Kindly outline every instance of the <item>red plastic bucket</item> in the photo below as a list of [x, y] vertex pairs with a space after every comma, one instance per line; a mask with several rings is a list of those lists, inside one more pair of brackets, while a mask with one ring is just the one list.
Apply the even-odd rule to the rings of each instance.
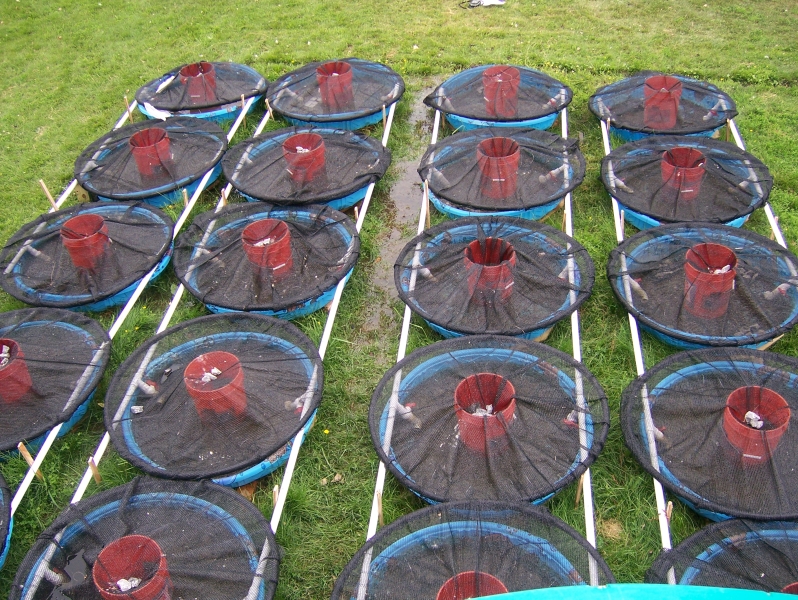
[[334, 61], [323, 64], [316, 69], [317, 80], [320, 90], [322, 103], [328, 108], [334, 110], [341, 110], [352, 109], [354, 102], [354, 93], [352, 83], [353, 77], [351, 65], [343, 61]]
[[509, 118], [515, 116], [517, 111], [517, 95], [520, 82], [520, 71], [516, 68], [511, 66], [497, 65], [488, 68], [483, 71], [482, 78], [486, 110], [489, 116]]
[[481, 190], [484, 196], [494, 199], [502, 199], [507, 198], [515, 193], [517, 180], [518, 168], [520, 160], [520, 147], [512, 138], [496, 137], [481, 141], [477, 147], [477, 161], [482, 175], [481, 180]]
[[782, 588], [781, 593], [792, 594], [798, 594], [798, 582], [793, 582]]
[[462, 572], [447, 580], [437, 593], [436, 600], [463, 600], [474, 598], [483, 597], [507, 593], [508, 589], [504, 585], [498, 578], [487, 573], [476, 571]]
[[511, 295], [514, 282], [514, 271], [516, 264], [516, 255], [513, 245], [500, 238], [486, 238], [482, 240], [473, 240], [464, 250], [464, 262], [467, 275], [470, 294], [492, 299], [506, 300]]
[[673, 128], [676, 124], [682, 88], [682, 83], [678, 78], [664, 75], [656, 75], [646, 79], [644, 86], [644, 126], [652, 129], [663, 130]]
[[0, 338], [0, 400], [9, 403], [15, 402], [28, 393], [32, 385], [32, 381], [24, 358], [24, 354], [17, 342], [8, 338]]
[[485, 454], [490, 447], [500, 449], [506, 441], [507, 431], [513, 421], [516, 402], [514, 387], [510, 381], [500, 375], [492, 373], [477, 373], [464, 378], [456, 387], [454, 396], [455, 410], [458, 420], [460, 440], [470, 449]]
[[[92, 568], [92, 576], [94, 584], [102, 597], [106, 600], [172, 600], [173, 585], [168, 571], [166, 557], [157, 543], [147, 536], [133, 534], [120, 538], [107, 545], [99, 554]], [[138, 584], [126, 590], [121, 589], [120, 584], [123, 580], [129, 582], [134, 578], [140, 580]]]
[[290, 230], [285, 222], [277, 219], [262, 219], [247, 225], [242, 232], [242, 244], [248, 259], [258, 269], [266, 268], [272, 271], [273, 277], [289, 273], [293, 265], [290, 238]]
[[244, 372], [237, 356], [231, 353], [223, 351], [213, 351], [201, 355], [192, 360], [186, 367], [184, 371], [184, 382], [189, 395], [193, 398], [196, 410], [202, 419], [209, 412], [217, 414], [231, 413], [237, 416], [241, 416], [246, 412], [247, 402], [246, 392], [244, 388]]
[[[685, 263], [685, 296], [684, 307], [692, 315], [702, 318], [718, 318], [726, 313], [735, 281], [737, 259], [735, 253], [729, 248], [720, 244], [710, 243], [702, 243], [694, 246], [686, 252]], [[727, 267], [727, 272], [720, 272]]]
[[194, 105], [211, 103], [217, 101], [216, 89], [215, 66], [211, 63], [202, 61], [197, 63], [189, 64], [181, 68], [179, 73], [181, 82], [187, 89], [189, 102]]
[[701, 183], [705, 174], [705, 158], [702, 152], [694, 148], [684, 147], [675, 147], [663, 153], [661, 164], [661, 173], [664, 184], [670, 188], [677, 190], [679, 199], [688, 201], [696, 198], [699, 194]]
[[[723, 426], [727, 439], [741, 454], [742, 464], [761, 464], [768, 461], [777, 448], [779, 441], [788, 428], [791, 414], [791, 410], [787, 402], [781, 395], [770, 389], [758, 386], [739, 387], [727, 397], [723, 420]], [[746, 423], [745, 416], [750, 411], [754, 413], [764, 422], [761, 429], [755, 428]]]
[[164, 129], [157, 127], [152, 127], [137, 132], [129, 138], [129, 145], [138, 170], [142, 176], [151, 177], [167, 173], [166, 165], [173, 159], [170, 148], [170, 141], [167, 133]]
[[315, 177], [325, 166], [325, 144], [321, 135], [313, 133], [300, 133], [290, 137], [283, 142], [282, 146], [285, 159], [288, 164], [287, 169], [293, 181], [300, 184], [312, 181]]
[[60, 228], [60, 234], [63, 245], [66, 249], [75, 267], [82, 269], [95, 270], [109, 243], [108, 230], [101, 215], [90, 213], [84, 213], [68, 219]]

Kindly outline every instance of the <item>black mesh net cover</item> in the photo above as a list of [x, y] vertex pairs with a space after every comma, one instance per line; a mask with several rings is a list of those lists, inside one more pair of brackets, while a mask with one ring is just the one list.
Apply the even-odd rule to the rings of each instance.
[[263, 134], [234, 145], [223, 157], [222, 166], [226, 178], [237, 190], [254, 199], [280, 204], [305, 204], [332, 201], [354, 193], [381, 179], [391, 162], [391, 152], [377, 140], [367, 135], [345, 130], [310, 127], [292, 127]]
[[727, 223], [747, 216], [767, 200], [774, 182], [766, 166], [752, 155], [731, 144], [706, 137], [686, 136], [650, 136], [638, 141], [628, 143], [614, 150], [602, 160], [601, 177], [607, 191], [625, 206], [657, 222], [692, 222], [697, 221]]
[[558, 112], [570, 104], [573, 94], [569, 87], [544, 73], [522, 66], [498, 65], [484, 65], [465, 70], [455, 75], [440, 85], [423, 100], [426, 105], [446, 113], [473, 119], [492, 121], [518, 121], [535, 119]]
[[355, 58], [346, 58], [322, 63], [318, 62], [311, 63], [280, 77], [268, 86], [268, 99], [273, 110], [289, 118], [305, 122], [335, 122], [368, 116], [377, 112], [399, 100], [405, 91], [404, 81], [395, 71], [383, 64]]
[[179, 479], [206, 478], [234, 474], [269, 458], [288, 443], [312, 415], [321, 400], [323, 370], [318, 351], [310, 339], [288, 321], [245, 313], [228, 313], [193, 319], [168, 329], [138, 348], [117, 370], [105, 398], [105, 424], [115, 448], [125, 458], [150, 474]]
[[500, 129], [482, 128], [452, 135], [429, 147], [422, 159], [418, 170], [422, 180], [428, 180], [431, 192], [436, 196], [455, 205], [483, 211], [512, 210], [541, 206], [563, 197], [581, 183], [585, 174], [585, 160], [575, 139], [564, 139], [552, 133], [531, 129], [504, 128]]
[[11, 492], [4, 478], [0, 475], [0, 570], [3, 567], [10, 543], [11, 523], [11, 513], [10, 509], [11, 497]]
[[227, 147], [227, 138], [221, 128], [213, 122], [187, 117], [171, 117], [163, 121], [144, 121], [125, 126], [105, 134], [86, 148], [75, 163], [75, 177], [86, 191], [99, 197], [117, 200], [134, 200], [164, 195], [199, 180], [219, 163]]
[[162, 268], [169, 259], [172, 245], [173, 221], [163, 212], [149, 205], [111, 202], [83, 203], [57, 212], [45, 214], [25, 225], [7, 241], [0, 255], [1, 283], [4, 290], [25, 303], [40, 306], [65, 307], [87, 307], [93, 310], [105, 309], [104, 300], [111, 306], [116, 295], [127, 291], [155, 266]]
[[[174, 262], [177, 275], [193, 295], [212, 307], [234, 310], [245, 310], [299, 313], [301, 309], [329, 293], [353, 268], [359, 256], [360, 240], [353, 222], [345, 214], [323, 205], [311, 205], [306, 207], [282, 208], [259, 202], [230, 205], [218, 213], [208, 212], [198, 216], [187, 231], [180, 235], [176, 244]], [[266, 255], [266, 245], [258, 246], [260, 239], [272, 240], [273, 253]]]
[[49, 308], [18, 310], [0, 313], [0, 451], [14, 450], [20, 441], [32, 441], [59, 423], [69, 422], [80, 408], [81, 415], [85, 410], [84, 402], [95, 389], [109, 360], [110, 352], [110, 340], [106, 332], [96, 321], [73, 311]]
[[736, 105], [730, 97], [712, 84], [678, 75], [667, 75], [655, 72], [642, 72], [600, 88], [589, 98], [589, 108], [600, 120], [610, 120], [612, 127], [650, 134], [688, 134], [712, 131], [737, 115]]
[[791, 521], [757, 521], [734, 519], [710, 525], [688, 538], [671, 550], [664, 550], [646, 573], [646, 583], [667, 583], [669, 570], [673, 570], [677, 584], [749, 589], [773, 592], [789, 592], [798, 586], [798, 523]]
[[40, 535], [17, 571], [9, 598], [38, 600], [185, 599], [213, 598], [267, 600], [273, 597], [279, 569], [279, 550], [267, 521], [255, 506], [236, 492], [209, 482], [183, 482], [138, 478], [128, 484], [99, 493], [70, 506]]
[[[798, 451], [798, 426], [791, 425], [791, 413], [798, 409], [798, 360], [778, 354], [741, 348], [710, 348], [679, 353], [666, 359], [628, 386], [622, 397], [621, 422], [626, 442], [639, 462], [671, 491], [685, 499], [705, 515], [716, 520], [728, 516], [762, 519], [798, 519], [798, 474], [794, 468]], [[659, 473], [652, 467], [651, 438], [658, 457]], [[650, 407], [652, 427], [647, 427], [646, 398]]]
[[440, 502], [470, 499], [521, 501], [543, 501], [575, 479], [593, 462], [606, 440], [609, 418], [606, 396], [597, 380], [581, 365], [565, 354], [545, 345], [505, 336], [470, 336], [436, 343], [411, 353], [385, 374], [371, 398], [369, 421], [372, 440], [381, 459], [403, 484], [430, 502]]
[[355, 555], [338, 578], [332, 596], [332, 600], [380, 600], [416, 598], [434, 598], [451, 600], [489, 596], [502, 593], [591, 583], [591, 569], [594, 584], [601, 585], [614, 582], [613, 575], [597, 551], [575, 530], [543, 509], [505, 502], [454, 502], [425, 508], [400, 518], [379, 530]]
[[643, 231], [629, 238], [611, 252], [607, 271], [613, 290], [628, 311], [667, 342], [685, 347], [710, 346], [756, 345], [774, 338], [792, 327], [798, 319], [797, 259], [793, 254], [776, 243], [756, 233], [727, 226], [701, 223], [692, 225], [665, 225]]
[[268, 83], [263, 76], [249, 66], [228, 62], [200, 62], [180, 66], [147, 83], [136, 92], [136, 99], [139, 104], [148, 104], [159, 110], [189, 112], [193, 110], [220, 106], [241, 101], [242, 95], [246, 98], [264, 94]]
[[594, 266], [586, 250], [572, 238], [552, 227], [526, 219], [502, 217], [470, 217], [446, 222], [425, 231], [407, 244], [400, 254], [394, 267], [395, 282], [400, 296], [412, 309], [448, 335], [490, 333], [538, 337], [540, 331], [573, 312], [590, 294], [594, 280]]

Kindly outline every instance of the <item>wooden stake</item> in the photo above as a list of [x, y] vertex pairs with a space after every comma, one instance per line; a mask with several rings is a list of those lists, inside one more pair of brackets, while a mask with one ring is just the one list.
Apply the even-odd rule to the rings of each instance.
[[575, 508], [578, 508], [581, 498], [583, 487], [584, 477], [584, 473], [583, 473], [580, 478], [578, 487], [577, 488], [575, 500]]
[[380, 492], [377, 496], [378, 510], [378, 522], [380, 527], [384, 527], [384, 519], [382, 501], [382, 495]]
[[242, 111], [244, 114], [242, 123], [246, 128], [246, 108], [245, 95], [241, 93], [241, 103]]
[[385, 129], [387, 120], [386, 111], [386, 107], [384, 104], [382, 107], [382, 117], [383, 129]]
[[133, 121], [133, 115], [128, 99], [128, 98], [125, 94], [124, 98], [125, 106], [129, 121], [131, 124]]
[[775, 241], [775, 230], [779, 225], [779, 217], [774, 215], [775, 227], [771, 229], [770, 239]]
[[620, 225], [621, 231], [625, 239], [625, 211], [621, 209], [620, 214]]
[[[34, 463], [34, 459], [26, 447], [23, 442], [19, 442], [17, 446], [18, 451], [23, 457], [27, 464], [32, 467]], [[36, 472], [36, 477], [40, 480], [44, 480], [42, 472], [38, 469]]]
[[561, 226], [562, 231], [566, 231], [566, 214], [564, 208], [564, 200], [559, 204], [558, 208], [563, 208], [562, 221], [562, 228]]
[[226, 206], [228, 202], [229, 190], [227, 186], [225, 186], [222, 191], [222, 200], [221, 204], [222, 206]]
[[88, 465], [92, 473], [95, 483], [99, 485], [102, 483], [102, 478], [93, 457], [89, 457], [88, 461]]
[[276, 506], [278, 502], [279, 490], [279, 485], [275, 484], [273, 488], [273, 505]]
[[54, 199], [46, 185], [42, 179], [40, 178], [39, 183], [45, 194], [53, 209], [53, 210], [57, 211], [58, 207]]
[[274, 115], [268, 99], [269, 98], [265, 98], [265, 105], [271, 119], [273, 119]]
[[186, 188], [183, 188], [182, 195], [183, 193], [184, 208], [187, 207], [187, 206], [189, 202], [189, 197]]
[[425, 228], [429, 229], [431, 225], [430, 205], [429, 198], [429, 190], [428, 181], [424, 180], [424, 191], [423, 196], [424, 208], [426, 213], [426, 217]]
[[669, 523], [672, 515], [673, 505], [672, 501], [668, 501], [666, 508], [665, 515], [668, 521]]
[[360, 220], [359, 219], [359, 210], [358, 205], [354, 205], [353, 209], [355, 220], [356, 221]]

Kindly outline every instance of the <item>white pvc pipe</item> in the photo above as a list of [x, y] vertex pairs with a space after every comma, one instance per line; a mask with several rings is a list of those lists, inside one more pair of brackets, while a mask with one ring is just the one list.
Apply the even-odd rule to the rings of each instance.
[[[288, 460], [285, 467], [282, 483], [279, 488], [277, 501], [273, 510], [270, 524], [273, 532], [277, 531], [287, 496], [301, 446], [310, 424], [309, 422], [294, 438]], [[324, 359], [342, 294], [346, 283], [346, 279], [342, 279], [336, 288], [319, 346], [319, 352], [322, 359]], [[375, 184], [371, 183], [368, 188], [356, 223], [356, 229], [359, 233], [362, 228], [368, 209]], [[395, 112], [396, 102], [390, 106], [381, 145], [386, 146], [389, 138]]]
[[[656, 505], [662, 548], [668, 550], [672, 548], [671, 538], [666, 506], [664, 489], [658, 480], [653, 479]], [[649, 458], [653, 469], [659, 473], [659, 461], [653, 429], [653, 423], [647, 389], [644, 385], [642, 393], [642, 401], [648, 442]], [[637, 376], [642, 376], [645, 372], [645, 365], [637, 319], [628, 312]], [[617, 241], [619, 244], [624, 241], [623, 218], [616, 199], [611, 194]], [[611, 150], [609, 135], [609, 123], [601, 120], [601, 126], [605, 155], [609, 154]], [[628, 301], [632, 303], [632, 298], [629, 281], [626, 271], [625, 254], [621, 256], [624, 277], [624, 291]], [[675, 576], [672, 568], [668, 574], [668, 583], [675, 584]]]

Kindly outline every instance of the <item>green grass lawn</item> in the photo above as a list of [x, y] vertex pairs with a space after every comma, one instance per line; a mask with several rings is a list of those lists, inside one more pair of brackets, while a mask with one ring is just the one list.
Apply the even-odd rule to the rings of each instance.
[[[575, 235], [596, 262], [597, 282], [581, 312], [584, 363], [600, 380], [610, 401], [612, 426], [606, 447], [592, 469], [599, 548], [619, 582], [640, 581], [660, 547], [652, 483], [625, 448], [618, 421], [619, 397], [636, 373], [627, 319], [602, 273], [615, 239], [610, 201], [598, 177], [603, 154], [599, 124], [587, 108], [587, 99], [598, 87], [643, 69], [678, 73], [710, 81], [732, 96], [740, 110], [737, 122], [751, 152], [769, 167], [776, 183], [770, 198], [793, 252], [798, 228], [798, 7], [790, 0], [733, 1], [729, 0], [576, 0], [572, 2], [508, 0], [506, 6], [464, 10], [454, 1], [398, 0], [392, 3], [301, 0], [219, 2], [148, 0], [5, 0], [0, 6], [0, 238], [5, 239], [49, 207], [37, 181], [42, 178], [55, 194], [71, 180], [74, 161], [87, 145], [111, 128], [140, 85], [181, 64], [200, 60], [233, 61], [250, 65], [271, 80], [310, 61], [352, 56], [386, 63], [406, 78], [407, 93], [399, 105], [389, 146], [396, 161], [419, 161], [429, 139], [429, 123], [411, 126], [407, 121], [423, 92], [461, 69], [485, 63], [513, 63], [539, 69], [571, 86], [575, 95], [569, 111], [571, 136], [581, 134], [589, 171], [574, 195]], [[377, 188], [364, 228], [361, 257], [346, 291], [325, 359], [324, 399], [313, 428], [302, 450], [277, 537], [285, 551], [277, 597], [287, 599], [328, 598], [336, 576], [364, 541], [378, 463], [368, 432], [367, 413], [372, 390], [395, 360], [403, 307], [375, 284], [372, 277], [383, 261], [395, 261], [379, 251], [394, 229], [409, 239], [416, 229], [395, 222], [397, 199], [390, 189], [400, 174], [395, 165]], [[7, 594], [15, 570], [35, 538], [67, 504], [103, 431], [101, 399], [115, 367], [154, 332], [178, 281], [170, 272], [148, 289], [114, 340], [111, 364], [87, 418], [53, 448], [44, 465], [44, 482], [35, 481], [16, 515], [11, 552], [0, 578], [0, 595]], [[386, 523], [423, 505], [389, 476], [383, 503]], [[89, 493], [128, 481], [137, 471], [111, 451], [101, 464], [102, 486], [90, 485]], [[573, 485], [548, 503], [551, 511], [583, 532], [582, 508]], [[673, 534], [676, 543], [705, 523], [674, 499]], [[271, 514], [273, 485], [281, 483], [282, 470], [262, 480], [253, 499], [268, 518]], [[0, 470], [14, 490], [27, 468], [20, 459], [9, 459]], [[296, 323], [316, 342], [320, 339], [325, 317], [324, 311]], [[434, 342], [438, 337], [414, 319], [411, 331], [411, 349]], [[673, 351], [650, 337], [643, 338], [649, 367]], [[187, 296], [172, 323], [205, 314], [205, 308]], [[557, 325], [548, 343], [570, 353], [570, 324]], [[798, 356], [798, 333], [792, 332], [773, 346], [775, 351]], [[194, 214], [214, 206], [219, 187], [206, 193]], [[22, 304], [0, 292], [0, 311], [22, 308]], [[758, 213], [746, 227], [767, 234], [767, 221]], [[117, 313], [109, 311], [94, 316], [108, 328]], [[252, 117], [237, 141], [252, 133], [257, 119]], [[560, 210], [546, 222], [560, 227]], [[375, 326], [375, 307], [384, 307]]]

